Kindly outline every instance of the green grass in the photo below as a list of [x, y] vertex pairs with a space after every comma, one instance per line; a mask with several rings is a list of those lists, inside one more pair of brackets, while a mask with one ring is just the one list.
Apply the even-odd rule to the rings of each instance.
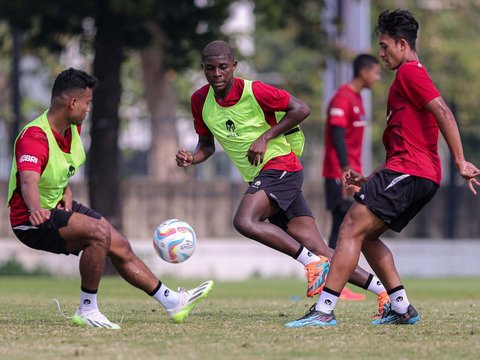
[[[7, 359], [268, 359], [480, 359], [480, 279], [409, 280], [405, 282], [410, 299], [422, 316], [422, 321], [414, 326], [370, 326], [370, 316], [374, 313], [376, 298], [368, 294], [366, 302], [340, 302], [336, 311], [338, 326], [329, 328], [285, 329], [284, 323], [303, 314], [313, 302], [304, 296], [305, 285], [301, 280], [279, 279], [271, 280], [257, 279], [241, 282], [218, 282], [209, 298], [203, 303], [181, 325], [171, 323], [158, 304], [146, 295], [117, 278], [103, 278], [99, 298], [101, 309], [112, 321], [119, 321], [123, 315], [122, 331], [75, 327], [66, 319], [57, 314], [52, 299], [57, 297], [70, 315], [74, 313], [78, 300], [79, 279], [28, 277], [0, 277], [0, 359]], [[165, 282], [172, 288], [179, 285], [194, 286], [197, 282], [169, 279]]]

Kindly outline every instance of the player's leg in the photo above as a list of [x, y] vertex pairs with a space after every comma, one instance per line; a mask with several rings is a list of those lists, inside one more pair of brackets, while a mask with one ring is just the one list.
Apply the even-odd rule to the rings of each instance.
[[312, 307], [304, 317], [286, 324], [287, 327], [320, 326], [336, 325], [336, 321], [333, 312], [342, 290], [357, 266], [359, 259], [363, 241], [366, 236], [372, 233], [379, 235], [384, 231], [385, 223], [371, 213], [365, 206], [355, 203], [348, 212], [341, 227], [338, 242], [332, 259], [330, 271], [325, 286], [315, 307]]
[[[293, 216], [288, 223], [288, 228], [287, 232], [300, 243], [315, 252], [315, 254], [330, 258], [333, 256], [334, 250], [327, 246], [323, 240], [314, 219], [310, 216]], [[385, 289], [379, 280], [375, 275], [369, 273], [360, 267], [358, 265], [349, 279], [349, 282], [379, 296], [379, 301], [383, 302], [386, 294]], [[309, 207], [302, 195], [298, 200], [294, 202], [287, 212], [293, 212], [293, 214], [301, 214], [307, 212], [301, 208]], [[320, 292], [322, 287], [316, 289], [312, 296]]]
[[243, 235], [294, 258], [305, 266], [310, 263], [320, 259], [309, 249], [305, 248], [289, 235], [286, 231], [287, 219], [284, 212], [300, 194], [303, 181], [303, 171], [291, 172], [276, 170], [267, 170], [261, 172], [252, 182], [242, 198], [233, 220], [234, 227]]
[[108, 224], [98, 219], [93, 219], [85, 215], [78, 213], [73, 213], [69, 219], [67, 225], [59, 229], [60, 236], [65, 240], [65, 247], [68, 252], [73, 252], [77, 250], [83, 250], [80, 256], [79, 269], [80, 269], [81, 283], [82, 288], [92, 291], [98, 290], [100, 279], [103, 272], [105, 261], [110, 243], [111, 238]]
[[82, 326], [86, 326], [99, 327], [111, 329], [120, 329], [120, 325], [110, 322], [100, 311], [97, 304], [97, 295], [100, 279], [103, 272], [105, 261], [110, 244], [111, 238], [109, 226], [106, 222], [101, 220], [99, 214], [75, 202], [74, 201], [72, 212], [68, 212], [56, 209], [52, 211], [52, 216], [51, 216], [53, 228], [58, 229], [59, 236], [63, 239], [66, 253], [77, 253], [82, 250], [80, 257], [81, 292], [80, 297], [80, 303], [78, 308], [72, 319], [75, 324]]
[[419, 321], [420, 317], [409, 301], [394, 265], [393, 258], [387, 248], [377, 239], [388, 227], [395, 231], [401, 231], [434, 195], [438, 189], [438, 185], [427, 179], [423, 179], [385, 169], [376, 173], [362, 188], [355, 196], [356, 202], [348, 212], [340, 230], [339, 242], [333, 258], [331, 270], [325, 287], [315, 308], [314, 312], [297, 322], [293, 322], [288, 326], [305, 326], [306, 320], [313, 319], [306, 325], [329, 325], [332, 321], [331, 316], [339, 295], [338, 291], [353, 267], [354, 262], [358, 261], [359, 251], [363, 250], [368, 260], [387, 287], [388, 294], [391, 301], [391, 307], [388, 311], [384, 311], [380, 319], [374, 320], [373, 324], [413, 324]]
[[370, 266], [383, 282], [386, 288], [391, 289], [401, 285], [400, 277], [394, 263], [393, 255], [385, 243], [377, 236], [371, 235], [366, 238], [362, 246], [362, 252]]
[[258, 191], [252, 195], [248, 193], [244, 195], [238, 207], [233, 220], [233, 224], [236, 230], [243, 235], [249, 238], [257, 241], [271, 248], [293, 257], [299, 250], [299, 243], [279, 227], [265, 221], [268, 218], [279, 211], [278, 206], [267, 195], [264, 191]]
[[142, 260], [134, 253], [128, 239], [109, 224], [111, 235], [111, 242], [108, 254], [113, 264], [119, 273], [127, 282], [150, 295], [164, 307], [168, 314], [174, 322], [181, 322], [196, 305], [201, 301], [206, 298], [213, 287], [213, 281], [208, 281], [203, 283], [197, 287], [187, 291], [183, 290], [175, 291], [169, 288], [157, 278]]

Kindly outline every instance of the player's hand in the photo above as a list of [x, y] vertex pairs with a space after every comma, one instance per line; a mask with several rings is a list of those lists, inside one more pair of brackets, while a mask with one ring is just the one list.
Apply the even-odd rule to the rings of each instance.
[[361, 187], [367, 180], [367, 178], [363, 176], [363, 175], [351, 169], [350, 169], [343, 173], [343, 179], [344, 183], [347, 188], [351, 186]]
[[187, 167], [193, 164], [194, 158], [192, 152], [181, 149], [177, 152], [176, 156], [176, 160], [177, 166], [182, 167]]
[[459, 163], [457, 163], [457, 166], [460, 174], [467, 182], [469, 188], [471, 192], [475, 195], [477, 195], [477, 191], [473, 185], [480, 186], [480, 182], [475, 178], [479, 176], [480, 176], [480, 169], [479, 169], [473, 164], [467, 161], [464, 160]]
[[37, 210], [35, 210], [30, 212], [29, 220], [32, 225], [37, 226], [41, 225], [41, 224], [50, 219], [51, 213], [51, 212], [52, 211], [41, 208]]
[[249, 163], [255, 166], [262, 164], [264, 160], [264, 156], [267, 149], [267, 140], [262, 136], [260, 136], [256, 141], [252, 143], [252, 144], [247, 152], [247, 155]]
[[73, 198], [73, 194], [69, 187], [67, 187], [60, 202], [58, 203], [56, 208], [59, 209], [66, 211], [71, 211], [72, 209]]

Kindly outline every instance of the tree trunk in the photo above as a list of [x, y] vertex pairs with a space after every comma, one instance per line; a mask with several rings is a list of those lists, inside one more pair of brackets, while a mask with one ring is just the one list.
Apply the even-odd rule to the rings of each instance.
[[153, 34], [154, 40], [153, 46], [146, 50], [142, 51], [141, 55], [146, 99], [151, 116], [152, 142], [149, 153], [148, 166], [148, 175], [152, 178], [159, 181], [178, 181], [184, 179], [184, 172], [180, 171], [175, 162], [175, 155], [178, 149], [178, 137], [175, 125], [177, 105], [177, 98], [174, 86], [174, 81], [176, 74], [173, 70], [166, 69], [164, 63], [164, 51], [162, 46], [164, 37], [157, 25], [151, 23], [150, 28]]
[[120, 71], [123, 58], [123, 54], [121, 21], [109, 10], [107, 1], [99, 1], [96, 22], [97, 31], [94, 44], [95, 52], [94, 67], [93, 71], [100, 84], [94, 92], [94, 101], [92, 115], [91, 138], [91, 145], [89, 155], [89, 194], [91, 206], [109, 220], [114, 227], [121, 231], [122, 227], [119, 169], [119, 150], [118, 146], [119, 124], [119, 116], [118, 112], [121, 95]]

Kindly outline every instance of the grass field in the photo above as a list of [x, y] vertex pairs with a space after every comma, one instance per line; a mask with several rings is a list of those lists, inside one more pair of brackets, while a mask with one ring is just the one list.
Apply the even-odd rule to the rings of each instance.
[[[341, 302], [337, 307], [336, 314], [339, 325], [331, 328], [285, 329], [284, 323], [303, 314], [313, 302], [304, 296], [305, 285], [301, 280], [277, 279], [273, 280], [257, 279], [236, 283], [218, 282], [209, 298], [203, 303], [181, 324], [172, 324], [156, 302], [118, 278], [103, 278], [99, 298], [101, 309], [112, 321], [119, 321], [123, 315], [122, 329], [118, 331], [75, 327], [58, 314], [51, 299], [58, 298], [68, 313], [74, 313], [78, 299], [79, 279], [20, 277], [0, 277], [0, 359], [269, 359], [480, 359], [480, 279], [409, 280], [405, 282], [411, 300], [422, 316], [422, 321], [414, 326], [370, 326], [370, 316], [374, 313], [376, 298], [370, 294], [364, 302]], [[198, 282], [170, 279], [165, 282], [171, 287], [182, 284], [191, 287]]]

